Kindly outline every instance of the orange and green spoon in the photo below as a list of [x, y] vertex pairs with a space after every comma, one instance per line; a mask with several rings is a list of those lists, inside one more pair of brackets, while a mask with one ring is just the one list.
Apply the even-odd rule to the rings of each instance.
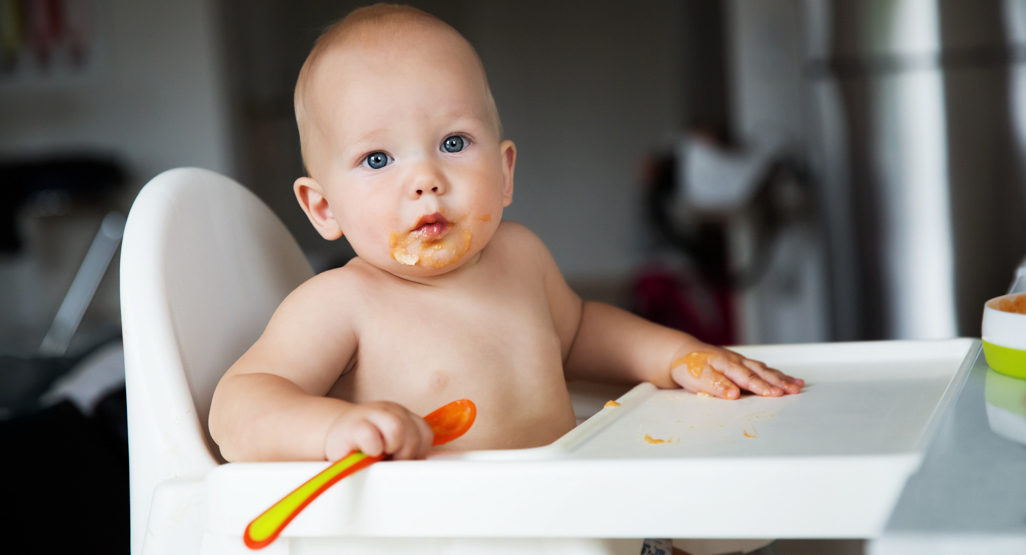
[[[308, 505], [323, 492], [342, 479], [384, 458], [384, 454], [372, 457], [358, 451], [353, 451], [318, 474], [276, 503], [250, 523], [244, 532], [243, 539], [246, 546], [255, 550], [265, 547], [274, 541], [285, 527]], [[424, 417], [434, 433], [433, 447], [450, 442], [463, 435], [472, 425], [476, 417], [476, 405], [466, 398], [448, 404]]]

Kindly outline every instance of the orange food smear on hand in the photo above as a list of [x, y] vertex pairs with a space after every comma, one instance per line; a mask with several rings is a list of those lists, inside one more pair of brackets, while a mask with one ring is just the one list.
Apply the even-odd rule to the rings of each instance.
[[696, 392], [696, 396], [700, 398], [707, 398], [712, 397], [712, 395], [708, 393], [703, 391]]
[[689, 373], [692, 377], [697, 378], [701, 376], [705, 367], [709, 365], [709, 361], [714, 355], [703, 352], [693, 352], [675, 360], [671, 366], [671, 370], [676, 368], [682, 365], [686, 365]]
[[619, 407], [621, 404], [613, 400], [610, 400], [605, 403], [604, 408], [613, 407]]
[[996, 308], [1001, 311], [1006, 312], [1022, 314], [1026, 314], [1026, 295], [1017, 295], [1014, 299], [1004, 298], [998, 302]]
[[414, 232], [394, 232], [390, 234], [389, 244], [392, 258], [405, 265], [428, 267], [437, 269], [457, 262], [470, 248], [472, 240], [472, 233], [458, 223], [443, 236], [437, 239], [427, 239]]

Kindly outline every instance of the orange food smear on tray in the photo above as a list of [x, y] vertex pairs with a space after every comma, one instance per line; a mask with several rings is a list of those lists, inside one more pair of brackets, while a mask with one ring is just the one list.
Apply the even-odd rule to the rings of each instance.
[[644, 439], [644, 441], [650, 444], [660, 444], [667, 443], [667, 440], [652, 438], [650, 434], [645, 434]]
[[605, 403], [604, 408], [613, 407], [618, 407], [622, 405], [616, 401], [612, 400], [610, 400]]

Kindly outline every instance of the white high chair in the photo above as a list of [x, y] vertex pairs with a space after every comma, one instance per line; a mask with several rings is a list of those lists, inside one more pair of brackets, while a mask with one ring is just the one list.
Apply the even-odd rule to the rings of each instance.
[[291, 290], [313, 275], [311, 267], [284, 225], [255, 195], [228, 178], [204, 169], [186, 168], [168, 171], [154, 178], [140, 193], [128, 217], [121, 258], [121, 296], [128, 398], [132, 552], [198, 553], [203, 527], [203, 476], [223, 461], [206, 428], [212, 393], [222, 374], [257, 340], [274, 310]]
[[[273, 312], [289, 292], [313, 275], [310, 265], [284, 225], [257, 197], [233, 180], [203, 169], [185, 168], [168, 171], [154, 178], [139, 194], [128, 217], [121, 257], [121, 294], [128, 400], [132, 554], [249, 553], [238, 537], [207, 533], [210, 494], [203, 479], [223, 462], [206, 428], [212, 393], [222, 374], [257, 340]], [[303, 547], [301, 539], [283, 537], [263, 551], [269, 553], [337, 551], [340, 541], [353, 552], [394, 552], [469, 553], [494, 552], [499, 543], [491, 540], [444, 540], [355, 538], [333, 542], [320, 537]], [[607, 553], [610, 547], [627, 546], [627, 553], [638, 553], [637, 541], [556, 540], [506, 540], [503, 552]], [[304, 477], [315, 474], [299, 462]]]
[[[641, 539], [580, 539], [585, 538], [873, 538], [881, 531], [909, 475], [917, 470], [929, 441], [972, 364], [978, 339], [745, 347], [737, 351], [807, 380], [803, 394], [772, 399], [752, 397], [726, 402], [640, 384], [627, 393], [599, 390], [589, 398], [570, 391], [580, 425], [548, 447], [438, 455], [426, 461], [381, 462], [335, 485], [304, 510], [263, 553], [398, 553], [467, 554], [472, 553], [639, 554]], [[128, 407], [133, 554], [246, 554], [241, 536], [248, 521], [326, 466], [317, 462], [223, 464], [205, 424], [214, 387], [227, 368], [256, 340], [283, 297], [313, 274], [299, 248], [280, 221], [252, 194], [230, 179], [201, 169], [177, 169], [158, 176], [141, 191], [128, 218], [121, 255], [121, 285]], [[739, 551], [748, 547], [698, 549], [689, 544], [684, 549], [691, 553]], [[606, 398], [618, 401], [603, 409]]]

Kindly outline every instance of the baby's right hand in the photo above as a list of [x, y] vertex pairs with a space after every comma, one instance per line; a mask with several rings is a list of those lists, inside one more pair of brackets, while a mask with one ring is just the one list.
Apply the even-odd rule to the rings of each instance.
[[404, 407], [395, 403], [382, 401], [354, 405], [332, 423], [328, 430], [325, 441], [325, 455], [328, 460], [333, 461], [343, 458], [352, 451], [359, 450], [371, 457], [386, 453], [396, 460], [424, 458], [433, 442], [434, 434], [427, 422]]

